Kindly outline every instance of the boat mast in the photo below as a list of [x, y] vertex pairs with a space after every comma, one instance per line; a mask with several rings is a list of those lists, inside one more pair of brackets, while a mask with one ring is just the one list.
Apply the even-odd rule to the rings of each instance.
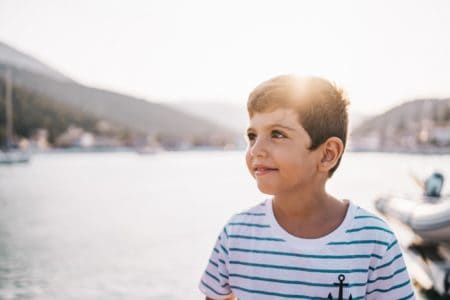
[[11, 73], [10, 69], [6, 69], [4, 77], [5, 79], [5, 101], [6, 123], [6, 148], [7, 150], [11, 148], [12, 147], [13, 139], [13, 118], [12, 95], [12, 84]]

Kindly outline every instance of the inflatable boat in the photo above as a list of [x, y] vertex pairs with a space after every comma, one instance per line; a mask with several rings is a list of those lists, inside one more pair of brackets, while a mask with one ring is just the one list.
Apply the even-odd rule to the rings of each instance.
[[375, 208], [389, 219], [394, 219], [401, 222], [407, 228], [413, 231], [418, 238], [411, 239], [408, 244], [404, 246], [406, 256], [404, 256], [413, 279], [425, 290], [434, 290], [440, 295], [446, 297], [450, 296], [450, 197], [439, 198], [433, 197], [432, 198], [424, 197], [419, 200], [413, 200], [391, 196], [384, 196], [375, 200]]
[[438, 201], [417, 201], [391, 196], [379, 197], [375, 202], [375, 206], [377, 210], [385, 216], [395, 218], [407, 226], [424, 241], [437, 242], [450, 242], [450, 199], [446, 197], [442, 198]]
[[[437, 298], [438, 299], [449, 299], [450, 291], [450, 250], [449, 245], [439, 243], [437, 244], [429, 244], [413, 243], [405, 249], [405, 259], [410, 273], [415, 282], [425, 290], [429, 291], [433, 290], [445, 298]], [[431, 299], [436, 299], [435, 297]]]

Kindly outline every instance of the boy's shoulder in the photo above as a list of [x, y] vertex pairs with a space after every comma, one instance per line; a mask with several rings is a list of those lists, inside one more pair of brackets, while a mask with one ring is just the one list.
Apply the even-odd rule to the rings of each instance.
[[[257, 204], [251, 207], [234, 214], [229, 218], [224, 227], [224, 230], [228, 232], [241, 231], [247, 226], [249, 230], [252, 227], [271, 227], [265, 223], [267, 223], [267, 217], [266, 219], [267, 211], [267, 206], [269, 202], [269, 199], [264, 199], [266, 200], [261, 201]], [[241, 227], [238, 229], [235, 227]]]
[[235, 214], [230, 218], [229, 223], [246, 220], [253, 219], [259, 219], [262, 217], [266, 216], [266, 206], [268, 202], [268, 199], [266, 199], [251, 207], [241, 211]]
[[393, 241], [397, 239], [391, 227], [386, 220], [382, 217], [371, 212], [370, 211], [355, 204], [354, 203], [355, 207], [352, 225], [345, 231], [348, 233], [358, 233], [367, 238], [376, 236], [381, 238], [384, 240], [389, 240]]
[[356, 220], [360, 220], [367, 223], [372, 224], [376, 224], [380, 226], [389, 227], [388, 223], [383, 217], [376, 214], [372, 212], [367, 209], [360, 206], [352, 202], [352, 204], [350, 204], [355, 206], [354, 214], [353, 218]]

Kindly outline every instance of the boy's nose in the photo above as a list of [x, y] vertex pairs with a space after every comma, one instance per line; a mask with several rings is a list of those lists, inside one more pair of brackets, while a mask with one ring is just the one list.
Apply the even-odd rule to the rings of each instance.
[[264, 138], [257, 138], [252, 145], [248, 146], [250, 147], [249, 151], [251, 156], [257, 157], [259, 156], [263, 156], [267, 155], [267, 144]]

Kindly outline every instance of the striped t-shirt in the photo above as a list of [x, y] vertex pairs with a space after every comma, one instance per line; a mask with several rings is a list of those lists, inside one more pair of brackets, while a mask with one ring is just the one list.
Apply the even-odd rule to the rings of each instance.
[[232, 294], [240, 300], [255, 299], [380, 299], [415, 299], [411, 283], [397, 239], [387, 224], [381, 219], [350, 202], [345, 218], [338, 228], [325, 236], [315, 239], [305, 239], [291, 235], [278, 224], [272, 211], [272, 199], [268, 200], [242, 213], [234, 215], [226, 225], [219, 236], [199, 285], [200, 290], [207, 296], [213, 299], [224, 299]]

